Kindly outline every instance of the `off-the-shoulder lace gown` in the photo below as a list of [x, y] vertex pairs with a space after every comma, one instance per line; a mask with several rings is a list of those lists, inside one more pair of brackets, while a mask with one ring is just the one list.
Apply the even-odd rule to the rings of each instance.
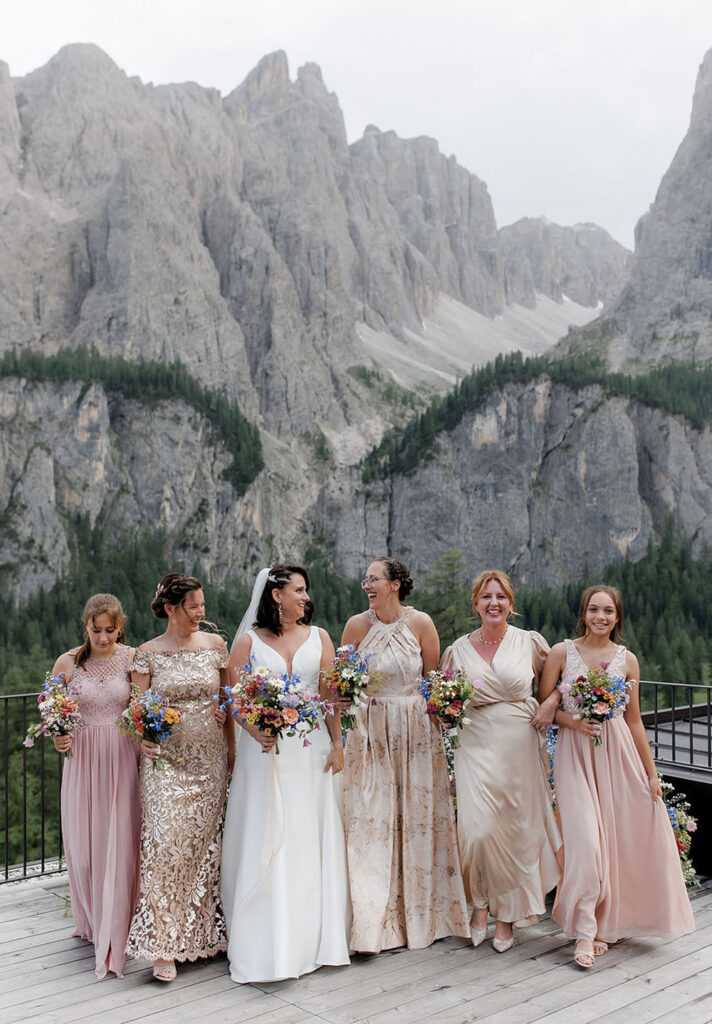
[[158, 692], [183, 713], [169, 740], [163, 746], [163, 767], [156, 770], [149, 759], [142, 758], [140, 777], [143, 817], [141, 837], [140, 890], [126, 951], [137, 958], [185, 961], [213, 955], [227, 948], [227, 936], [219, 886], [222, 822], [227, 783], [226, 738], [216, 721], [214, 696], [219, 692], [220, 670], [228, 664], [225, 647], [193, 651], [160, 652], [138, 649], [131, 670], [150, 676], [152, 690]]

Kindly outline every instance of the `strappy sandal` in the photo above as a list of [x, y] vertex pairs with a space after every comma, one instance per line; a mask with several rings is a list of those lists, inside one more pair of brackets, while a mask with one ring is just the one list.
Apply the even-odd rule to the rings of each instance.
[[174, 981], [177, 975], [176, 963], [172, 961], [164, 964], [154, 964], [152, 973], [154, 978], [162, 982], [167, 983]]
[[601, 956], [607, 953], [609, 948], [608, 943], [603, 940], [599, 939], [594, 939], [593, 944], [593, 953], [595, 957]]
[[584, 969], [591, 969], [594, 965], [594, 955], [593, 950], [587, 950], [580, 948], [582, 942], [586, 942], [589, 941], [584, 939], [576, 942], [573, 958], [576, 965]]

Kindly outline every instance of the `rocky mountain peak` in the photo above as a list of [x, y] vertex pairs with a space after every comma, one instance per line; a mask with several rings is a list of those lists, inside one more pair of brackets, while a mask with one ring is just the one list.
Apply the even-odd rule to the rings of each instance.
[[618, 300], [606, 313], [607, 355], [613, 367], [667, 359], [712, 360], [712, 141], [712, 54], [711, 50], [705, 57], [698, 74], [689, 128], [661, 182], [654, 202], [636, 226], [636, 249], [629, 282]]
[[522, 219], [511, 225], [501, 228], [498, 233], [504, 259], [506, 301], [532, 308], [536, 305], [537, 295], [546, 295], [558, 302], [571, 299], [581, 305], [591, 307], [610, 302], [617, 297], [631, 263], [631, 253], [597, 225], [584, 223], [569, 227], [554, 224], [544, 217]]

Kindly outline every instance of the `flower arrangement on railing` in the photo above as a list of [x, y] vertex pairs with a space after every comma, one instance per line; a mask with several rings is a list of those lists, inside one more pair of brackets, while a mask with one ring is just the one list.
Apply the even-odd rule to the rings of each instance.
[[675, 792], [673, 784], [660, 777], [660, 783], [664, 800], [673, 831], [680, 859], [681, 866], [686, 885], [690, 886], [699, 885], [699, 880], [690, 857], [690, 849], [692, 841], [692, 836], [697, 830], [697, 821], [690, 813], [690, 805], [684, 793]]

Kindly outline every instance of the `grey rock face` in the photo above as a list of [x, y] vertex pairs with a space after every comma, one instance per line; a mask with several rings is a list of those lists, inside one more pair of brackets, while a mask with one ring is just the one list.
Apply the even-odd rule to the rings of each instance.
[[[620, 254], [592, 244], [589, 250], [551, 229], [545, 257], [527, 234], [525, 260], [517, 265], [515, 230], [498, 236], [487, 187], [426, 138], [407, 140], [371, 127], [349, 147], [340, 109], [315, 65], [305, 65], [292, 82], [283, 53], [267, 57], [227, 98], [192, 84], [153, 87], [129, 78], [97, 47], [67, 46], [43, 68], [15, 81], [0, 67], [0, 348], [47, 352], [83, 345], [131, 360], [180, 360], [200, 382], [225, 391], [262, 430], [266, 469], [240, 499], [220, 475], [229, 458], [197, 414], [180, 402], [149, 408], [91, 385], [44, 386], [11, 379], [0, 380], [0, 511], [8, 528], [0, 543], [0, 560], [15, 566], [14, 591], [21, 597], [63, 573], [69, 561], [68, 519], [82, 512], [116, 530], [164, 524], [187, 560], [197, 555], [215, 579], [227, 579], [272, 557], [302, 556], [315, 530], [336, 538], [336, 559], [359, 569], [364, 555], [390, 541], [422, 551], [448, 547], [467, 535], [472, 486], [479, 495], [517, 494], [518, 521], [528, 507], [535, 452], [510, 465], [503, 478], [478, 477], [467, 461], [468, 440], [444, 439], [442, 453], [420, 483], [440, 512], [416, 511], [410, 482], [394, 480], [384, 496], [363, 494], [354, 464], [405, 411], [387, 373], [378, 385], [349, 371], [378, 369], [378, 343], [393, 343], [403, 366], [414, 335], [436, 347], [423, 322], [442, 307], [444, 295], [454, 308], [434, 326], [442, 333], [465, 309], [490, 318], [512, 301], [531, 302], [532, 288], [559, 301], [561, 290], [595, 302], [619, 271]], [[452, 507], [437, 490], [460, 474], [462, 495]], [[425, 369], [423, 389], [443, 389], [442, 376]], [[314, 440], [322, 430], [328, 458], [317, 457]], [[527, 552], [523, 525], [516, 541]]]
[[581, 224], [566, 228], [543, 219], [525, 218], [500, 230], [498, 234], [504, 263], [506, 301], [530, 307], [534, 306], [537, 294], [546, 295], [560, 303], [565, 296], [584, 306], [594, 307], [608, 303], [617, 298], [631, 266], [631, 253], [600, 228], [592, 224]]
[[434, 459], [414, 474], [364, 488], [355, 480], [330, 482], [317, 506], [316, 529], [332, 539], [350, 571], [357, 574], [379, 550], [401, 555], [417, 573], [452, 548], [463, 551], [474, 573], [491, 565], [513, 571], [520, 582], [561, 584], [588, 567], [594, 572], [630, 553], [632, 559], [643, 554], [648, 542], [671, 516], [681, 532], [709, 545], [712, 540], [712, 435], [708, 429], [700, 433], [681, 420], [621, 399], [603, 400], [598, 386], [577, 392], [544, 380], [525, 388], [509, 387], [474, 414], [467, 415], [451, 434], [441, 435]]
[[618, 299], [604, 314], [611, 327], [605, 348], [613, 367], [672, 359], [708, 361], [712, 355], [712, 204], [712, 56], [712, 50], [705, 57], [699, 71], [688, 131], [659, 187], [654, 203], [637, 224], [635, 254], [629, 282]]

